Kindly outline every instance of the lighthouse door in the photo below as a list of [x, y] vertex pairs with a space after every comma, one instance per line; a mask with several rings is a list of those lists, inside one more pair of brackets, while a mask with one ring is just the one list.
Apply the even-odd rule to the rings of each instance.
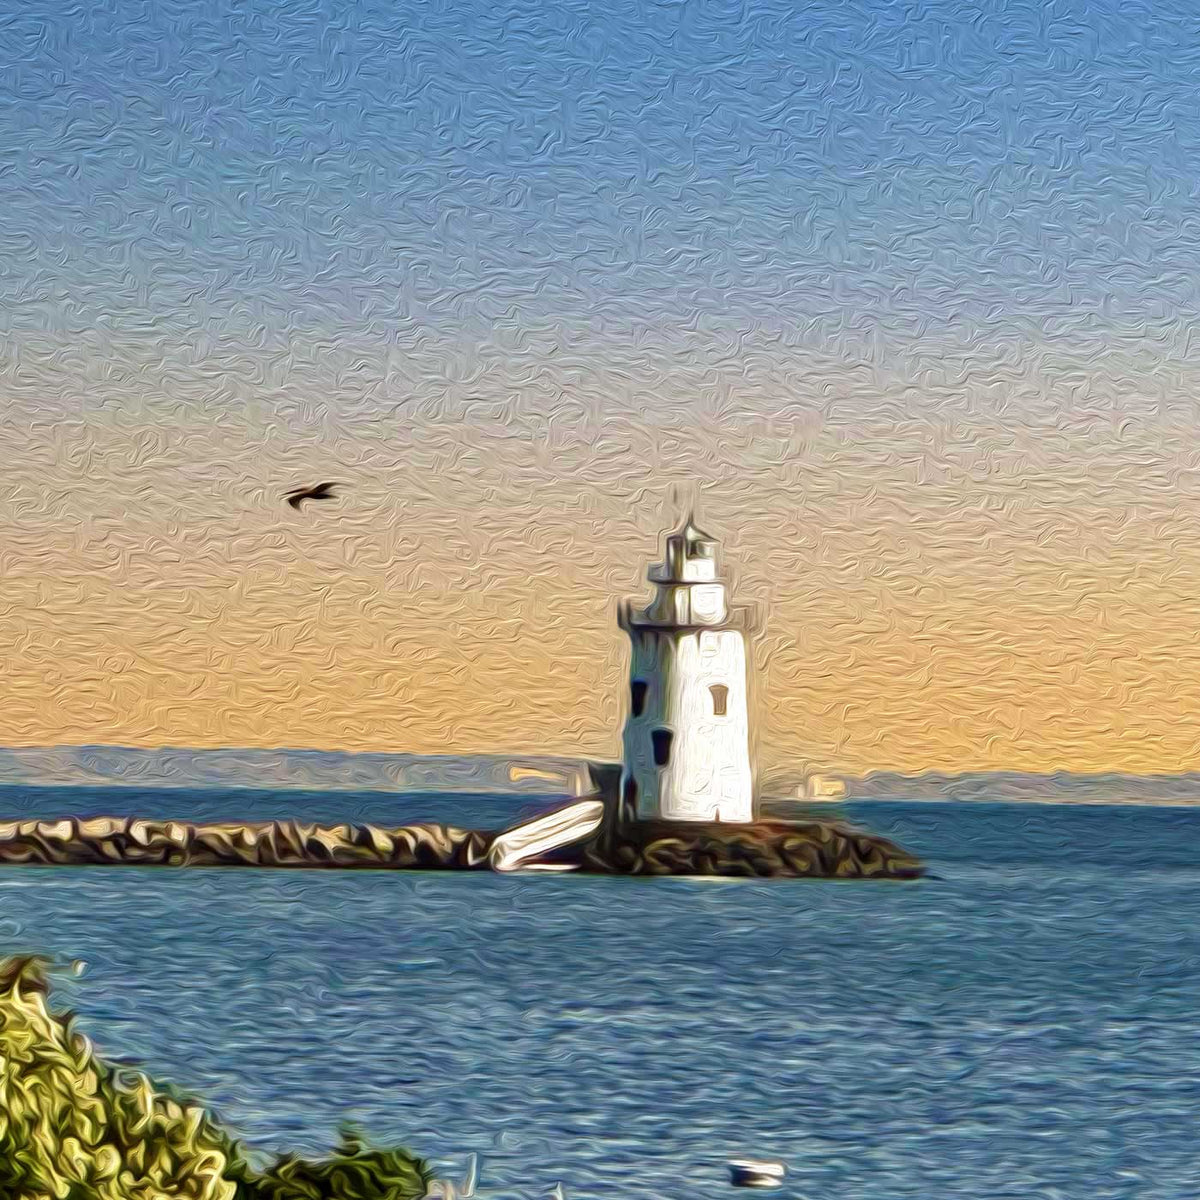
[[722, 767], [718, 779], [716, 798], [716, 820], [721, 821], [725, 816], [725, 812], [732, 801], [737, 783], [737, 775], [731, 767]]
[[725, 767], [720, 770], [719, 781], [719, 797], [718, 820], [737, 819], [734, 813], [735, 808], [740, 810], [739, 797], [739, 773], [736, 767]]

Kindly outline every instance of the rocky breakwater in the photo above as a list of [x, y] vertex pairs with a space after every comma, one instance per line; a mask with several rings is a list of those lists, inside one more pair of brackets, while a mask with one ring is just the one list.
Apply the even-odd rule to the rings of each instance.
[[0, 822], [0, 864], [448, 870], [559, 870], [616, 875], [866, 879], [916, 879], [924, 873], [918, 860], [887, 839], [840, 822], [767, 820], [750, 824], [617, 823], [604, 817], [613, 810], [598, 800], [584, 801], [520, 824], [500, 834], [429, 824], [393, 828], [348, 824], [314, 824], [292, 821], [198, 824], [130, 818], [73, 818]]
[[599, 873], [660, 876], [697, 876], [853, 879], [915, 879], [924, 875], [924, 867], [916, 858], [888, 839], [840, 822], [823, 820], [801, 821], [766, 820], [749, 824], [709, 824], [633, 823], [613, 829], [584, 851], [584, 869]]
[[211, 866], [448, 869], [487, 869], [491, 834], [430, 824], [393, 828], [347, 824], [323, 825], [289, 821], [201, 824], [128, 818], [66, 818], [61, 820], [0, 822], [0, 864]]

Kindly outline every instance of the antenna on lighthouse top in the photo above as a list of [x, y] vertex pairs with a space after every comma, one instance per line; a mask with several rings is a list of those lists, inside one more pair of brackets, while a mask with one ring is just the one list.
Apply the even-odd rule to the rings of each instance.
[[670, 506], [671, 510], [670, 527], [675, 529], [696, 525], [698, 489], [694, 484], [685, 485], [677, 482], [672, 485]]
[[682, 492], [681, 485], [677, 482], [672, 485], [670, 495], [670, 524], [673, 528], [682, 516]]

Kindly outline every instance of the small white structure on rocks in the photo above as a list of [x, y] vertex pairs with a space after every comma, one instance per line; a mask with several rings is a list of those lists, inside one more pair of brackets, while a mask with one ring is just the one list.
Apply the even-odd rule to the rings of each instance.
[[505, 872], [519, 870], [573, 870], [573, 865], [538, 864], [538, 859], [552, 851], [585, 840], [599, 830], [605, 814], [604, 802], [599, 800], [582, 800], [511, 828], [498, 835], [492, 843], [488, 854], [489, 864], [496, 871]]
[[726, 586], [718, 576], [715, 539], [698, 530], [690, 517], [682, 529], [667, 538], [665, 562], [651, 567], [647, 578], [656, 585], [656, 596], [646, 608], [635, 608], [628, 600], [621, 605], [619, 621], [632, 640], [629, 713], [625, 727], [620, 804], [621, 819], [744, 823], [754, 821], [754, 782], [750, 750], [747, 686], [746, 611], [730, 609]]

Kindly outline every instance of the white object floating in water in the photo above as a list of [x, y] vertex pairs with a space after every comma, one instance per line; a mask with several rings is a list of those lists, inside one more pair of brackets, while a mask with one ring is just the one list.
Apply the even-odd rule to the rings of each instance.
[[470, 1156], [467, 1176], [463, 1183], [461, 1195], [468, 1200], [474, 1197], [478, 1179], [478, 1155], [473, 1152]]
[[781, 1186], [786, 1170], [784, 1163], [765, 1161], [736, 1160], [729, 1163], [733, 1186], [765, 1188]]
[[555, 1188], [551, 1191], [551, 1200], [565, 1200], [565, 1196], [561, 1182], [555, 1184]]

